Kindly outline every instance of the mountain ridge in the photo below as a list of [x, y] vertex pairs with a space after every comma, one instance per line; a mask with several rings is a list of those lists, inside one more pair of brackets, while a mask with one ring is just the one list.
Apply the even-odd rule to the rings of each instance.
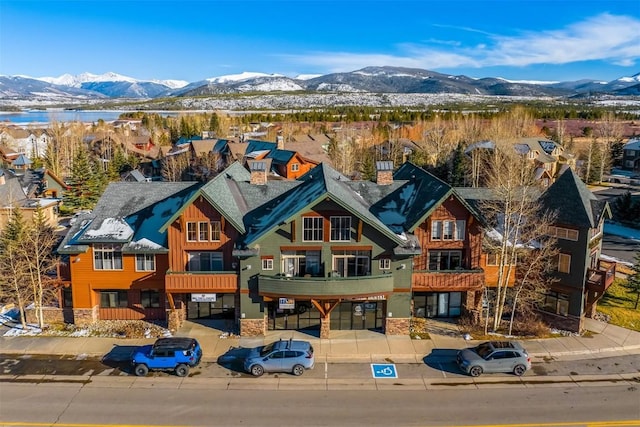
[[0, 76], [0, 100], [26, 101], [50, 97], [53, 101], [66, 99], [75, 100], [135, 99], [142, 100], [163, 97], [181, 97], [252, 93], [273, 93], [292, 92], [327, 93], [463, 94], [470, 95], [547, 97], [582, 97], [596, 94], [612, 96], [640, 96], [640, 73], [630, 76], [624, 76], [609, 82], [587, 79], [559, 82], [543, 82], [532, 80], [517, 81], [496, 77], [473, 78], [462, 75], [451, 75], [417, 68], [372, 66], [349, 72], [289, 77], [279, 74], [249, 72], [213, 77], [194, 82], [175, 80], [139, 80], [113, 72], [101, 74], [83, 73], [78, 75], [64, 74], [58, 77]]

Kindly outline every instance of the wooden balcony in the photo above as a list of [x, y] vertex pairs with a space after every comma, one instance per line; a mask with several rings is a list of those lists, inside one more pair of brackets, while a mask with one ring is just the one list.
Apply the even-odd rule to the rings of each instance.
[[593, 269], [589, 268], [587, 271], [587, 289], [594, 292], [603, 293], [611, 286], [615, 278], [616, 266], [615, 262], [604, 261], [600, 260], [598, 263], [598, 269]]
[[167, 292], [175, 292], [188, 293], [195, 292], [235, 292], [238, 288], [238, 277], [235, 272], [225, 271], [187, 272], [178, 272], [168, 271], [165, 277], [165, 288]]
[[485, 284], [485, 276], [483, 270], [479, 269], [477, 270], [458, 270], [436, 271], [417, 271], [412, 274], [412, 291], [458, 291], [479, 290], [483, 288]]
[[393, 292], [394, 284], [393, 275], [387, 274], [376, 276], [340, 277], [288, 277], [259, 275], [258, 290], [260, 295], [275, 297], [287, 297], [303, 299], [315, 298], [322, 299], [387, 295]]

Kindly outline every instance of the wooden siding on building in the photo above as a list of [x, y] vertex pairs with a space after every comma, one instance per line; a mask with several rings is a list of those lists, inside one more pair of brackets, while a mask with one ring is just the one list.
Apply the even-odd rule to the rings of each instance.
[[[223, 262], [225, 270], [232, 270], [232, 258], [233, 244], [237, 237], [237, 232], [204, 198], [200, 197], [192, 204], [186, 207], [182, 214], [180, 219], [175, 221], [168, 229], [168, 245], [171, 250], [170, 254], [169, 267], [173, 272], [187, 271], [188, 255], [188, 251], [219, 251], [223, 253]], [[206, 241], [188, 242], [186, 232], [186, 222], [204, 222], [207, 221], [221, 221], [221, 235], [219, 241]]]
[[99, 304], [98, 297], [96, 290], [106, 290], [153, 289], [162, 290], [164, 286], [164, 272], [168, 270], [167, 254], [157, 254], [155, 258], [156, 262], [156, 271], [135, 271], [135, 264], [136, 258], [135, 254], [123, 254], [123, 270], [94, 270], [93, 252], [91, 248], [85, 253], [70, 256], [69, 264], [73, 281], [73, 308], [90, 308]]
[[99, 308], [99, 319], [102, 320], [165, 320], [165, 308], [148, 308], [146, 309], [142, 308], [129, 307], [125, 308]]
[[236, 273], [224, 272], [168, 272], [166, 276], [165, 286], [166, 292], [235, 292], [238, 288], [238, 276]]
[[484, 273], [481, 269], [477, 271], [462, 271], [418, 272], [412, 273], [412, 291], [460, 291], [479, 290], [483, 288], [484, 284]]

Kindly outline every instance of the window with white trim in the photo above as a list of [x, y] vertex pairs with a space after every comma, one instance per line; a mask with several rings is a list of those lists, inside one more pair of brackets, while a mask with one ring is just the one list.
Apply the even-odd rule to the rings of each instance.
[[387, 258], [383, 258], [379, 259], [379, 269], [382, 270], [390, 270], [391, 268], [391, 259]]
[[303, 241], [323, 241], [324, 237], [323, 232], [323, 217], [303, 217]]
[[197, 241], [197, 226], [195, 222], [187, 222], [186, 227], [187, 225], [187, 241], [194, 242], [192, 241]]
[[155, 271], [155, 254], [136, 254], [136, 271]]
[[93, 244], [94, 260], [94, 270], [122, 270], [123, 268], [121, 245], [107, 244]]
[[220, 241], [221, 239], [221, 221], [212, 221], [210, 222], [211, 230], [211, 241]]
[[461, 241], [465, 239], [465, 234], [466, 220], [433, 220], [431, 223], [431, 240], [441, 240], [450, 241], [452, 240]]
[[291, 166], [291, 170], [292, 172], [296, 172], [299, 171], [299, 166], [301, 166], [297, 163], [293, 163]]
[[273, 258], [263, 258], [262, 261], [262, 270], [273, 270]]
[[351, 216], [331, 216], [330, 219], [331, 230], [330, 231], [330, 241], [351, 241]]
[[198, 240], [201, 241], [209, 241], [209, 236], [210, 226], [208, 222], [199, 222], [198, 225], [199, 234], [198, 235]]
[[281, 255], [282, 257], [281, 271], [285, 276], [292, 277], [302, 277], [306, 275], [313, 276], [318, 276], [322, 275], [321, 266], [320, 251], [316, 250], [310, 250], [308, 251], [302, 250], [296, 251], [282, 251]]
[[562, 273], [570, 273], [571, 255], [562, 253], [560, 253], [558, 257], [558, 271]]

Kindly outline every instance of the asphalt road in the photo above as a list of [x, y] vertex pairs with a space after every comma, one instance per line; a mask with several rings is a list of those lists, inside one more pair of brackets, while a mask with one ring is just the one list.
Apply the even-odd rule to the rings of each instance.
[[44, 387], [25, 384], [3, 384], [0, 412], [0, 426], [54, 426], [95, 427], [99, 425], [190, 426], [398, 426], [529, 426], [615, 427], [640, 425], [640, 389], [626, 385], [574, 387], [493, 388], [419, 391], [411, 390], [378, 391], [360, 390], [305, 391], [225, 390], [210, 390], [198, 388], [181, 388], [177, 390], [168, 386], [133, 388], [98, 387], [84, 384], [50, 384]]

